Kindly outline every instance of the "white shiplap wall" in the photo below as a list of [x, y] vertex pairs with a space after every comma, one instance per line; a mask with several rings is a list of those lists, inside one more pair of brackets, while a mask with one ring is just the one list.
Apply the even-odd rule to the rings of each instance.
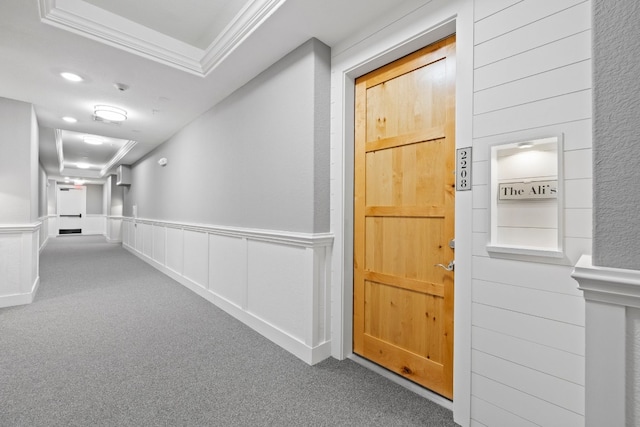
[[[472, 426], [584, 426], [584, 301], [575, 281], [569, 276], [580, 255], [591, 253], [591, 156], [591, 2], [577, 0], [475, 0], [474, 25], [474, 101], [473, 134], [474, 161], [472, 321]], [[489, 145], [497, 143], [516, 141], [533, 134], [564, 134], [564, 258], [555, 260], [514, 257], [509, 260], [487, 253], [489, 214]]]

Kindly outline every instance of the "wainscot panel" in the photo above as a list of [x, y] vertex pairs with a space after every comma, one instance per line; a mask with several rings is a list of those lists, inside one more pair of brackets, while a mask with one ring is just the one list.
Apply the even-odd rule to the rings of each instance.
[[164, 265], [166, 261], [166, 229], [162, 225], [154, 224], [153, 227], [153, 260], [163, 265]]
[[34, 224], [14, 225], [0, 225], [0, 273], [0, 308], [32, 303], [39, 285], [39, 254], [40, 240], [39, 233], [41, 225], [39, 222]]
[[102, 215], [86, 215], [82, 220], [82, 235], [105, 235], [106, 231], [106, 216]]
[[166, 228], [166, 245], [165, 249], [166, 257], [166, 267], [170, 269], [179, 275], [183, 275], [184, 248], [183, 230], [172, 226]]
[[[334, 238], [328, 234], [312, 234], [211, 226], [142, 219], [124, 218], [124, 230], [138, 229], [135, 240], [123, 241], [123, 247], [249, 326], [309, 364], [314, 364], [330, 356], [330, 299], [328, 279], [330, 275], [330, 249]], [[150, 256], [147, 252], [147, 243], [153, 250]], [[150, 230], [149, 234], [139, 231], [144, 228]], [[144, 237], [145, 245], [138, 244]]]
[[48, 241], [49, 237], [49, 225], [48, 216], [43, 216], [38, 219], [41, 225], [39, 232], [39, 251], [41, 252], [45, 247]]
[[58, 219], [57, 215], [51, 214], [49, 214], [47, 219], [48, 225], [48, 236], [50, 237], [54, 237], [57, 235], [58, 229]]
[[208, 269], [209, 271], [208, 261], [209, 257], [208, 252], [208, 233], [184, 229], [184, 276], [203, 288], [208, 288]]
[[247, 266], [248, 252], [248, 240], [245, 238], [209, 234], [209, 289], [223, 298], [242, 309], [247, 311], [248, 278]]
[[107, 219], [106, 238], [108, 243], [118, 243], [122, 242], [123, 238], [122, 216], [108, 216]]

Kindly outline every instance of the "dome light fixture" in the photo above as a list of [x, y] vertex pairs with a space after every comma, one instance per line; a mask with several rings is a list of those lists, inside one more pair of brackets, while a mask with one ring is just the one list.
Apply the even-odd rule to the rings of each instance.
[[80, 82], [84, 80], [82, 77], [76, 74], [69, 72], [63, 72], [59, 74], [65, 79], [72, 82]]
[[119, 122], [127, 120], [127, 111], [121, 108], [105, 105], [96, 105], [94, 108], [94, 115], [99, 118], [109, 121], [114, 122]]
[[78, 120], [76, 118], [69, 116], [64, 116], [66, 117], [62, 117], [62, 121], [63, 120], [68, 123], [76, 123]]
[[76, 167], [80, 169], [88, 169], [92, 166], [86, 163], [84, 163], [78, 162], [80, 163], [76, 163]]

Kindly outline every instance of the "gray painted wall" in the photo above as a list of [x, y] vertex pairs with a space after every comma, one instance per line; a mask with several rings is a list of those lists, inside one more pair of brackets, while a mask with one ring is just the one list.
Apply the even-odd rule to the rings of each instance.
[[38, 127], [34, 111], [30, 104], [0, 97], [0, 223], [14, 224], [34, 223], [38, 217]]
[[55, 215], [57, 212], [57, 182], [54, 180], [48, 180], [49, 184], [47, 192], [48, 214], [51, 215]]
[[[236, 92], [191, 123], [169, 140], [132, 167], [133, 184], [125, 192], [124, 216], [133, 216], [133, 204], [138, 206], [138, 217], [164, 220], [301, 232], [324, 232], [329, 230], [329, 167], [330, 49], [314, 38], [293, 51]], [[168, 166], [160, 167], [156, 162], [163, 157], [168, 158]]]
[[87, 215], [99, 215], [104, 214], [103, 207], [104, 207], [103, 192], [103, 185], [93, 184], [86, 184], [86, 211]]
[[636, 1], [620, 0], [593, 0], [594, 42], [593, 62], [594, 66], [594, 232], [593, 265], [640, 270], [640, 191], [638, 187], [640, 180], [640, 81], [640, 3]]
[[43, 167], [39, 163], [38, 168], [38, 218], [43, 217], [48, 215], [48, 186], [49, 182], [45, 171]]
[[115, 216], [123, 216], [124, 192], [124, 187], [116, 185], [116, 175], [110, 175], [107, 180], [105, 187], [105, 193], [107, 193], [106, 202], [106, 211], [108, 215]]

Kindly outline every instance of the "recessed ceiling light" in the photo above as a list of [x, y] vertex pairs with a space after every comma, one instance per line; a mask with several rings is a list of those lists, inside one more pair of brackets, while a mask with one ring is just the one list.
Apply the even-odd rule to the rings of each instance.
[[94, 108], [94, 115], [105, 120], [116, 122], [123, 121], [127, 119], [127, 111], [123, 109], [116, 107], [105, 105], [96, 105]]
[[64, 78], [69, 81], [76, 82], [80, 82], [84, 80], [83, 78], [76, 74], [68, 72], [62, 72], [60, 75]]
[[86, 163], [76, 163], [76, 166], [81, 169], [86, 169], [90, 168], [90, 165]]
[[83, 137], [83, 141], [88, 144], [95, 145], [100, 145], [105, 141], [100, 137], [91, 135], [87, 135]]
[[62, 118], [65, 122], [72, 123], [76, 123], [77, 121], [77, 119], [73, 117], [67, 116], [66, 116]]

